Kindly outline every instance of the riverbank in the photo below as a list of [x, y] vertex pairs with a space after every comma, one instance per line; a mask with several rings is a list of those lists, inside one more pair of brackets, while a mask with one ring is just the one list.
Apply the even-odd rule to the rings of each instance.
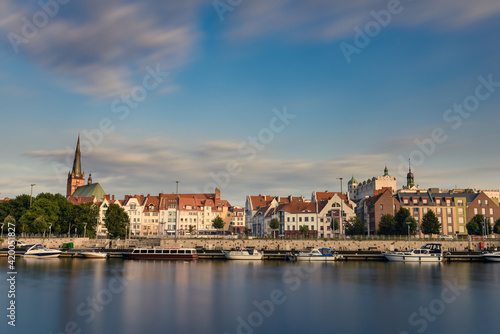
[[[456, 252], [481, 251], [481, 242], [484, 248], [493, 248], [500, 247], [500, 240], [476, 240], [448, 240], [430, 241], [426, 239], [398, 240], [358, 240], [348, 239], [344, 240], [306, 239], [288, 239], [284, 240], [278, 239], [233, 239], [215, 238], [211, 239], [201, 238], [169, 238], [162, 239], [158, 238], [122, 240], [79, 238], [19, 238], [18, 240], [30, 244], [40, 243], [49, 248], [62, 248], [63, 244], [72, 243], [74, 248], [82, 249], [87, 248], [124, 249], [139, 247], [197, 247], [212, 250], [230, 249], [237, 247], [252, 247], [258, 249], [284, 251], [293, 249], [298, 250], [309, 248], [324, 247], [342, 251], [389, 251], [419, 248], [429, 242], [436, 242], [442, 244], [443, 250]], [[6, 248], [8, 244], [6, 238], [0, 248]]]

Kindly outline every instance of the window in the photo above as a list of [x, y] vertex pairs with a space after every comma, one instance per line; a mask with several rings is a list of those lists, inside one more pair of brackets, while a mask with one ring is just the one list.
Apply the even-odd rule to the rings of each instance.
[[287, 217], [287, 222], [290, 222], [290, 217]]
[[292, 230], [295, 230], [295, 225], [293, 225], [292, 228]]
[[458, 200], [457, 203], [458, 206], [463, 206], [463, 200]]
[[287, 225], [287, 230], [290, 230], [290, 225]]
[[418, 203], [418, 199], [413, 199], [413, 204], [417, 205]]
[[451, 205], [451, 200], [449, 199], [446, 200], [446, 205], [449, 206]]
[[458, 208], [458, 213], [459, 215], [463, 215], [464, 213], [464, 209], [462, 208]]
[[428, 208], [423, 208], [422, 211], [423, 214], [426, 214], [428, 212]]
[[414, 208], [413, 210], [413, 214], [419, 214], [419, 208]]
[[448, 233], [453, 233], [453, 227], [452, 226], [448, 226]]
[[408, 199], [403, 199], [404, 204], [408, 205], [406, 204], [408, 204]]
[[458, 217], [458, 223], [460, 224], [464, 224], [465, 223], [464, 218], [465, 217]]
[[446, 211], [447, 215], [451, 215], [452, 213], [452, 212], [451, 208], [447, 208]]
[[493, 215], [493, 208], [490, 208], [489, 210], [489, 214], [492, 215]]
[[478, 200], [478, 206], [482, 206], [481, 200]]
[[437, 205], [441, 205], [441, 200], [440, 199], [436, 199], [436, 203]]
[[423, 199], [423, 201], [422, 199], [423, 205], [427, 205], [428, 201], [427, 203], [427, 199]]
[[302, 217], [299, 217], [299, 220], [297, 221], [302, 222]]
[[447, 222], [448, 224], [452, 224], [452, 217], [448, 216], [447, 218]]
[[488, 206], [488, 200], [485, 200], [484, 202], [485, 206]]
[[295, 217], [292, 217], [292, 222], [295, 222]]
[[486, 212], [485, 208], [482, 208], [482, 214], [485, 215], [486, 213]]
[[478, 211], [478, 209], [476, 208], [474, 208], [474, 215], [477, 215]]
[[464, 226], [459, 226], [459, 232], [461, 233], [465, 233], [465, 229]]
[[309, 217], [304, 217], [304, 221], [307, 222], [309, 221]]
[[311, 217], [311, 221], [314, 222], [314, 217]]
[[314, 231], [314, 225], [311, 225], [310, 231]]

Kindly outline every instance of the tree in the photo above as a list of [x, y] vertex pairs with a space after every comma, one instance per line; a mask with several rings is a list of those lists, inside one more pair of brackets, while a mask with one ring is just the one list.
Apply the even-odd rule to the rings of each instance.
[[357, 217], [351, 217], [346, 223], [346, 235], [351, 235], [349, 236], [358, 235], [365, 235], [366, 233], [366, 228], [360, 218], [356, 216]]
[[494, 233], [499, 234], [500, 234], [500, 218], [495, 222], [494, 227]]
[[[85, 204], [75, 205], [72, 211], [73, 215], [72, 222], [73, 222], [73, 226], [77, 228], [79, 234], [83, 234], [86, 229], [86, 234], [90, 237], [95, 236], [97, 228], [98, 219], [99, 213], [99, 207], [92, 203], [83, 203]], [[85, 224], [87, 225], [85, 229]]]
[[280, 223], [278, 219], [276, 218], [272, 218], [274, 219], [271, 219], [270, 223], [270, 227], [273, 231], [273, 235], [275, 238], [276, 230], [280, 228]]
[[333, 219], [330, 224], [330, 226], [332, 230], [333, 231], [338, 230], [340, 226], [339, 225], [339, 221], [337, 219]]
[[309, 229], [307, 225], [303, 225], [299, 227], [300, 235], [301, 233], [304, 237], [304, 235], [308, 234], [309, 230]]
[[383, 215], [379, 224], [378, 234], [383, 235], [394, 235], [395, 233], [395, 228], [396, 222], [393, 215], [387, 214]]
[[394, 217], [395, 223], [395, 227], [394, 234], [397, 235], [407, 235], [408, 233], [408, 227], [407, 222], [410, 222], [410, 233], [413, 234], [416, 232], [417, 228], [417, 222], [412, 216], [409, 210], [405, 208], [400, 208], [400, 210], [396, 213]]
[[225, 224], [224, 223], [223, 219], [219, 216], [218, 216], [212, 220], [212, 225], [214, 228], [218, 230], [223, 229]]
[[423, 234], [439, 234], [441, 231], [441, 224], [435, 214], [433, 210], [429, 210], [424, 216], [422, 220], [421, 229]]
[[[36, 198], [33, 202], [30, 210], [25, 211], [23, 215], [20, 219], [22, 224], [22, 228], [24, 232], [36, 233], [41, 233], [43, 230], [48, 228], [47, 224], [54, 224], [58, 220], [60, 212], [58, 205], [54, 202], [49, 199], [45, 198]], [[43, 220], [38, 218], [43, 217]]]
[[245, 227], [244, 232], [245, 235], [248, 236], [250, 232], [250, 230], [249, 229]]
[[194, 225], [189, 225], [189, 231], [190, 235], [193, 235], [194, 234], [194, 230], [195, 230], [193, 226]]
[[479, 214], [477, 214], [467, 223], [466, 227], [469, 235], [482, 235], [483, 227], [484, 216]]
[[116, 204], [110, 204], [106, 212], [105, 217], [105, 225], [111, 238], [124, 237], [127, 235], [127, 226], [130, 221], [128, 214], [124, 210], [123, 208]]

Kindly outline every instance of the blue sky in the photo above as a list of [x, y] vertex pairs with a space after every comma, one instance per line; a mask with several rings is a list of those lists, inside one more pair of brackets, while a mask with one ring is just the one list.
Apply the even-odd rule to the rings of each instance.
[[[208, 191], [217, 186], [232, 204], [243, 206], [246, 194], [301, 195], [308, 197], [313, 190], [340, 190], [339, 176], [347, 180], [353, 175], [359, 181], [382, 174], [385, 164], [400, 186], [404, 185], [407, 159], [412, 156], [415, 181], [421, 187], [499, 189], [498, 168], [500, 85], [499, 50], [500, 4], [497, 0], [403, 1], [258, 1], [120, 1], [3, 1], [0, 5], [1, 58], [0, 95], [2, 102], [0, 165], [0, 197], [10, 197], [29, 192], [30, 183], [37, 183], [33, 192], [64, 192], [78, 133], [82, 136], [83, 169], [111, 195], [175, 192], [175, 180], [181, 180], [180, 192]], [[456, 105], [465, 104], [468, 109], [457, 112]], [[121, 101], [129, 96], [133, 107]], [[50, 3], [45, 12], [40, 3]], [[148, 77], [157, 70], [156, 79]]]

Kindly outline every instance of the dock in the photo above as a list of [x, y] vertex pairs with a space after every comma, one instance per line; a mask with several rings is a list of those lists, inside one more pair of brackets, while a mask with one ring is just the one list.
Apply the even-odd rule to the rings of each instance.
[[[337, 253], [343, 256], [342, 258], [337, 261], [387, 261], [385, 257], [381, 251], [338, 251]], [[486, 262], [485, 261], [480, 252], [452, 252], [444, 256], [444, 261], [447, 262]], [[287, 260], [287, 255], [293, 251], [291, 250], [263, 250], [263, 260], [274, 260], [283, 261]], [[225, 260], [224, 250], [198, 250], [198, 255], [199, 259], [214, 260]], [[103, 251], [108, 253], [110, 258], [124, 258], [124, 254], [130, 253], [130, 249], [104, 249]], [[84, 251], [88, 251], [88, 249], [72, 249], [65, 251], [59, 256], [62, 258], [84, 258], [79, 254]], [[24, 253], [24, 249], [16, 250], [16, 256], [22, 257]], [[3, 250], [0, 253], [0, 257], [8, 257], [7, 251]]]

